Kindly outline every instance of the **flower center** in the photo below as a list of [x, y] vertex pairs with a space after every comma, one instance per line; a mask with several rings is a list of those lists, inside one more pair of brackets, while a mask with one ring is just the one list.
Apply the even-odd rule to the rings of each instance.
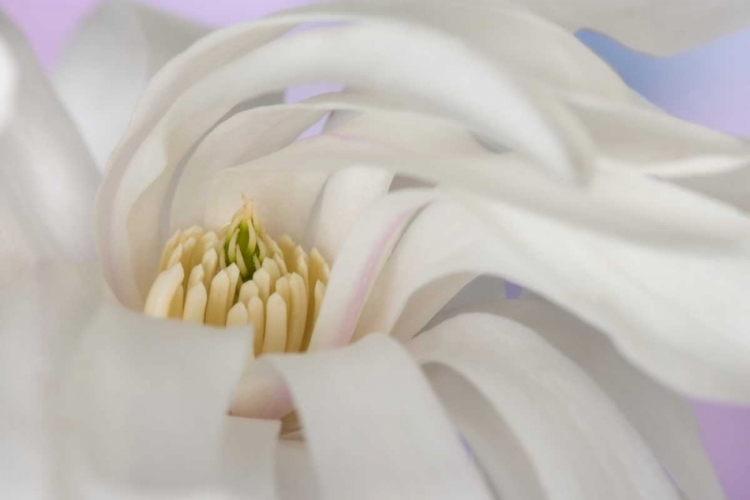
[[147, 296], [144, 312], [149, 316], [175, 319], [221, 327], [252, 324], [255, 332], [254, 354], [277, 352], [301, 352], [307, 349], [316, 319], [324, 296], [330, 270], [328, 264], [315, 248], [308, 254], [288, 236], [281, 237], [278, 243], [266, 232], [253, 204], [245, 197], [243, 206], [235, 213], [230, 223], [217, 232], [205, 230], [198, 226], [177, 232], [167, 241], [161, 257], [158, 274]]

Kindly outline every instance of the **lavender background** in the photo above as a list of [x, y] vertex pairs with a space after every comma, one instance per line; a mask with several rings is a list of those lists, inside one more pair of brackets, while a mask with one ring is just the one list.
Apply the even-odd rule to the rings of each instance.
[[[631, 86], [667, 111], [682, 118], [746, 137], [750, 135], [750, 27], [744, 31], [717, 41], [688, 53], [665, 59], [653, 58], [632, 52], [605, 37], [591, 33], [582, 33], [580, 38], [614, 66]], [[695, 402], [694, 407], [701, 424], [704, 440], [729, 500], [750, 500], [750, 408], [729, 406], [705, 402]], [[31, 40], [45, 67], [51, 68], [77, 22], [96, 6], [99, 0], [0, 0], [0, 8], [20, 26]], [[222, 26], [253, 19], [281, 8], [310, 3], [306, 0], [141, 0], [147, 4], [161, 7], [213, 26]]]

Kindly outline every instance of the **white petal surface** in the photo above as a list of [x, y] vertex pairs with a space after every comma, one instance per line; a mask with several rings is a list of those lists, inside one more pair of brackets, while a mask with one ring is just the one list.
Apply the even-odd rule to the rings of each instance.
[[746, 213], [750, 213], [750, 165], [743, 168], [721, 173], [716, 175], [699, 175], [682, 177], [677, 179], [668, 179], [671, 181], [690, 190], [701, 193], [736, 207]]
[[557, 349], [581, 366], [594, 381], [604, 390], [639, 433], [668, 471], [683, 493], [690, 499], [720, 499], [724, 498], [710, 461], [703, 447], [694, 413], [685, 398], [671, 391], [639, 371], [625, 359], [604, 336], [573, 316], [538, 298], [520, 300], [493, 301], [469, 308], [476, 311], [491, 313], [511, 319], [531, 328]]
[[163, 64], [209, 31], [201, 27], [167, 13], [125, 0], [109, 0], [101, 2], [70, 39], [55, 70], [53, 78], [54, 86], [79, 129], [98, 166], [103, 169], [107, 158], [125, 131], [132, 112], [149, 80]]
[[383, 166], [402, 173], [500, 198], [538, 213], [551, 214], [599, 231], [621, 235], [625, 232], [648, 241], [672, 242], [696, 238], [705, 242], [715, 240], [742, 240], [750, 228], [748, 218], [727, 207], [637, 175], [612, 169], [599, 169], [586, 189], [563, 186], [553, 182], [538, 173], [520, 156], [513, 154], [498, 155], [483, 148], [463, 130], [453, 125], [424, 116], [372, 110], [365, 115], [349, 121], [332, 133], [294, 145], [263, 160], [287, 168], [304, 167], [330, 170], [357, 163]]
[[[222, 490], [232, 498], [258, 498], [266, 499], [277, 498], [277, 473], [279, 421], [267, 420], [257, 420], [227, 416], [224, 422], [221, 462], [221, 478]], [[293, 483], [294, 478], [285, 478]]]
[[[335, 276], [363, 276], [363, 290], [373, 289], [373, 310], [362, 316], [383, 328], [389, 327], [410, 299], [429, 285], [441, 292], [437, 295], [418, 296], [424, 303], [409, 302], [408, 314], [421, 320], [403, 321], [412, 328], [397, 333], [405, 339], [417, 332], [419, 326], [449, 298], [451, 286], [456, 293], [462, 284], [451, 281], [457, 276], [487, 273], [506, 278], [535, 290], [601, 329], [634, 364], [673, 388], [702, 397], [744, 402], [750, 397], [746, 385], [750, 347], [744, 334], [748, 311], [739, 298], [747, 295], [749, 256], [740, 248], [698, 249], [677, 245], [660, 247], [633, 240], [598, 235], [497, 202], [488, 202], [484, 208], [476, 204], [468, 208], [452, 203], [425, 210], [406, 231], [416, 231], [409, 254], [393, 252], [394, 267], [382, 282], [372, 282], [371, 274], [361, 274], [365, 264], [334, 266], [328, 291], [330, 297], [350, 286], [333, 280]], [[457, 238], [446, 238], [444, 227], [477, 228], [479, 223], [486, 225], [481, 243], [467, 244]], [[362, 308], [353, 300], [324, 302], [324, 309], [336, 310], [335, 317], [359, 317]], [[320, 340], [340, 344], [353, 332], [355, 323], [339, 320]], [[344, 245], [338, 263], [355, 262], [355, 255], [364, 262], [365, 245], [349, 254]], [[443, 245], [433, 259], [421, 249]], [[414, 279], [400, 281], [403, 275]], [[548, 251], [553, 241], [555, 252]]]
[[293, 399], [305, 430], [306, 439], [323, 497], [328, 499], [439, 498], [490, 498], [481, 477], [419, 370], [401, 346], [385, 337], [375, 336], [343, 349], [303, 355], [268, 356], [259, 362], [263, 369], [273, 368], [285, 383]]
[[97, 476], [112, 484], [128, 485], [133, 488], [177, 493], [210, 488], [216, 485], [217, 462], [221, 452], [223, 429], [235, 383], [242, 371], [251, 335], [241, 329], [217, 330], [175, 321], [155, 319], [114, 306], [105, 305], [96, 314], [86, 328], [68, 375], [65, 393], [67, 416], [75, 422], [73, 442], [83, 447], [90, 465]]
[[[587, 164], [586, 153], [577, 150], [578, 145], [564, 140], [541, 120], [541, 113], [507, 77], [459, 44], [430, 30], [410, 27], [407, 41], [403, 24], [391, 22], [370, 22], [361, 26], [309, 31], [268, 43], [263, 47], [229, 63], [206, 77], [177, 99], [175, 94], [183, 91], [203, 73], [183, 68], [189, 58], [195, 68], [213, 49], [218, 53], [224, 52], [223, 61], [236, 57], [237, 51], [249, 49], [280, 31], [283, 21], [275, 19], [251, 27], [240, 28], [208, 38], [167, 66], [143, 100], [141, 110], [136, 113], [132, 128], [113, 160], [99, 199], [101, 248], [106, 275], [120, 298], [130, 305], [138, 304], [138, 292], [123, 277], [132, 273], [125, 228], [130, 209], [137, 198], [165, 167], [169, 171], [197, 139], [235, 105], [241, 101], [292, 83], [333, 79], [347, 85], [394, 91], [432, 103], [445, 113], [460, 119], [489, 137], [540, 159], [541, 164], [562, 175], [573, 177]], [[164, 110], [170, 102], [176, 102], [156, 127], [157, 113]], [[441, 71], [445, 64], [455, 65], [457, 71], [448, 73]], [[319, 15], [302, 17], [321, 21], [335, 19]], [[441, 54], [439, 65], [434, 59], [436, 52]], [[119, 280], [114, 279], [115, 267], [119, 270]], [[245, 42], [242, 48], [232, 36]], [[411, 71], [416, 63], [421, 71]], [[371, 72], [377, 66], [377, 79]], [[149, 140], [138, 146], [150, 134]], [[253, 79], [243, 78], [252, 73]]]
[[403, 191], [389, 196], [382, 203], [365, 212], [348, 236], [342, 247], [328, 282], [325, 299], [321, 308], [311, 339], [309, 349], [313, 350], [338, 345], [345, 345], [350, 340], [374, 283], [396, 243], [414, 215], [437, 195], [430, 191]]
[[10, 122], [15, 113], [15, 103], [18, 91], [18, 68], [11, 49], [3, 39], [0, 39], [0, 131], [4, 130], [6, 125]]
[[68, 429], [55, 418], [60, 406], [61, 379], [81, 336], [81, 330], [101, 300], [102, 287], [98, 278], [99, 270], [93, 267], [44, 263], [28, 270], [19, 281], [0, 286], [0, 409], [0, 482], [3, 486], [3, 495], [12, 498], [55, 498], [64, 485], [60, 480], [64, 472], [63, 464], [58, 460], [61, 441]]
[[[664, 55], [684, 50], [745, 27], [750, 23], [750, 6], [742, 0], [720, 0], [709, 2], [698, 0], [647, 0], [636, 2], [629, 0], [574, 0], [563, 3], [543, 0], [459, 0], [446, 2], [456, 9], [482, 9], [489, 14], [494, 10], [507, 6], [528, 9], [573, 31], [583, 28], [588, 28], [605, 33], [638, 50]], [[400, 6], [399, 0], [374, 0], [377, 5]], [[426, 8], [433, 4], [420, 0], [412, 1], [413, 4]]]
[[332, 174], [321, 194], [321, 201], [312, 246], [318, 249], [327, 261], [333, 263], [336, 256], [347, 235], [365, 209], [387, 194], [394, 175], [391, 171], [368, 167], [352, 167]]
[[663, 174], [682, 175], [695, 171], [716, 172], [748, 164], [750, 160], [750, 143], [674, 118], [657, 109], [627, 87], [616, 72], [578, 40], [572, 33], [535, 15], [499, 2], [490, 9], [472, 3], [471, 9], [460, 3], [432, 2], [429, 7], [420, 6], [418, 2], [406, 2], [383, 10], [369, 3], [361, 12], [402, 17], [440, 28], [456, 35], [504, 67], [508, 67], [523, 84], [559, 100], [576, 115], [596, 143], [599, 156], [606, 162]]
[[750, 142], [675, 118], [651, 106], [643, 104], [624, 104], [593, 98], [574, 97], [568, 101], [575, 115], [585, 124], [597, 147], [602, 164], [637, 170], [662, 176], [678, 178], [697, 174], [714, 175], [744, 167], [750, 164]]
[[306, 445], [303, 441], [289, 440], [282, 440], [278, 442], [277, 459], [277, 466], [278, 496], [285, 500], [295, 500], [303, 498], [311, 500], [319, 500], [320, 496], [320, 490]]
[[[545, 498], [559, 499], [599, 498], [603, 497], [627, 499], [679, 498], [656, 460], [615, 406], [583, 371], [548, 345], [531, 330], [511, 321], [490, 315], [460, 315], [447, 321], [409, 343], [410, 351], [423, 363], [438, 363], [453, 369], [473, 385], [490, 403], [516, 435], [541, 480]], [[464, 410], [461, 398], [466, 396], [450, 386], [450, 378], [444, 376], [433, 381], [438, 394], [446, 398], [445, 403], [460, 417]]]
[[[325, 116], [326, 110], [308, 109], [300, 110], [298, 106], [267, 106], [252, 109], [235, 114], [212, 130], [200, 144], [181, 172], [174, 174], [179, 175], [170, 208], [170, 232], [196, 224], [203, 224], [208, 202], [208, 193], [206, 187], [221, 170], [254, 160], [274, 152], [290, 144], [305, 130]], [[281, 202], [282, 192], [273, 192]]]
[[7, 236], [12, 239], [1, 246], [13, 249], [13, 239], [18, 239], [22, 249], [24, 245], [34, 245], [29, 260], [47, 257], [87, 260], [94, 256], [92, 226], [94, 194], [99, 180], [99, 175], [72, 123], [47, 82], [23, 36], [5, 17], [0, 18], [0, 32], [8, 45], [18, 69], [18, 90], [14, 104], [14, 116], [0, 136], [0, 195], [3, 199], [1, 219], [10, 221]]

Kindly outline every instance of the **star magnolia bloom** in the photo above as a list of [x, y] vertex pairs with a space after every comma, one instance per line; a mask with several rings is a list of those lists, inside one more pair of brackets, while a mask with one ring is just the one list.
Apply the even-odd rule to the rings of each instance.
[[[112, 139], [92, 133], [103, 120], [72, 86], [65, 102], [86, 134], [84, 143], [7, 21], [1, 27], [14, 58], [0, 74], [6, 120], [0, 146], [3, 179], [0, 213], [3, 299], [0, 303], [0, 475], [9, 497], [416, 498], [717, 499], [723, 496], [681, 394], [750, 403], [750, 311], [740, 299], [750, 292], [750, 227], [746, 199], [713, 197], [716, 184], [746, 173], [750, 149], [745, 142], [681, 122], [646, 105], [566, 29], [589, 25], [638, 48], [660, 53], [688, 46], [743, 24], [750, 14], [746, 1], [705, 10], [698, 1], [648, 1], [641, 11], [624, 1], [570, 1], [563, 10], [542, 1], [502, 4], [456, 2], [314, 6], [209, 34], [172, 60], [150, 81], [99, 182], [96, 161]], [[347, 90], [294, 103], [248, 107], [247, 102], [294, 84], [336, 80]], [[105, 9], [81, 36], [102, 37], [113, 61], [121, 56], [129, 24]], [[97, 52], [71, 52], [67, 68], [96, 67], [122, 85], [124, 63], [96, 66]], [[505, 300], [501, 278], [518, 282], [539, 294]], [[298, 136], [330, 114], [325, 133], [302, 141]], [[97, 185], [95, 235], [86, 222]], [[98, 265], [72, 263], [91, 259], [96, 238]]]

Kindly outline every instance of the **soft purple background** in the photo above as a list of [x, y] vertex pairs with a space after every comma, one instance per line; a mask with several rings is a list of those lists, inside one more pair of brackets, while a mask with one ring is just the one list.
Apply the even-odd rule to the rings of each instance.
[[[683, 118], [739, 135], [750, 136], [750, 28], [689, 53], [666, 59], [657, 59], [634, 53], [599, 35], [588, 33], [581, 34], [581, 39], [610, 62], [630, 85], [666, 110]], [[696, 401], [694, 406], [701, 424], [706, 445], [730, 500], [750, 500], [750, 409]], [[28, 35], [46, 67], [52, 67], [68, 36], [78, 20], [97, 4], [99, 0], [0, 0], [0, 6]], [[306, 0], [146, 0], [142, 2], [168, 9], [213, 26], [220, 26], [250, 20], [281, 8], [310, 3]]]

